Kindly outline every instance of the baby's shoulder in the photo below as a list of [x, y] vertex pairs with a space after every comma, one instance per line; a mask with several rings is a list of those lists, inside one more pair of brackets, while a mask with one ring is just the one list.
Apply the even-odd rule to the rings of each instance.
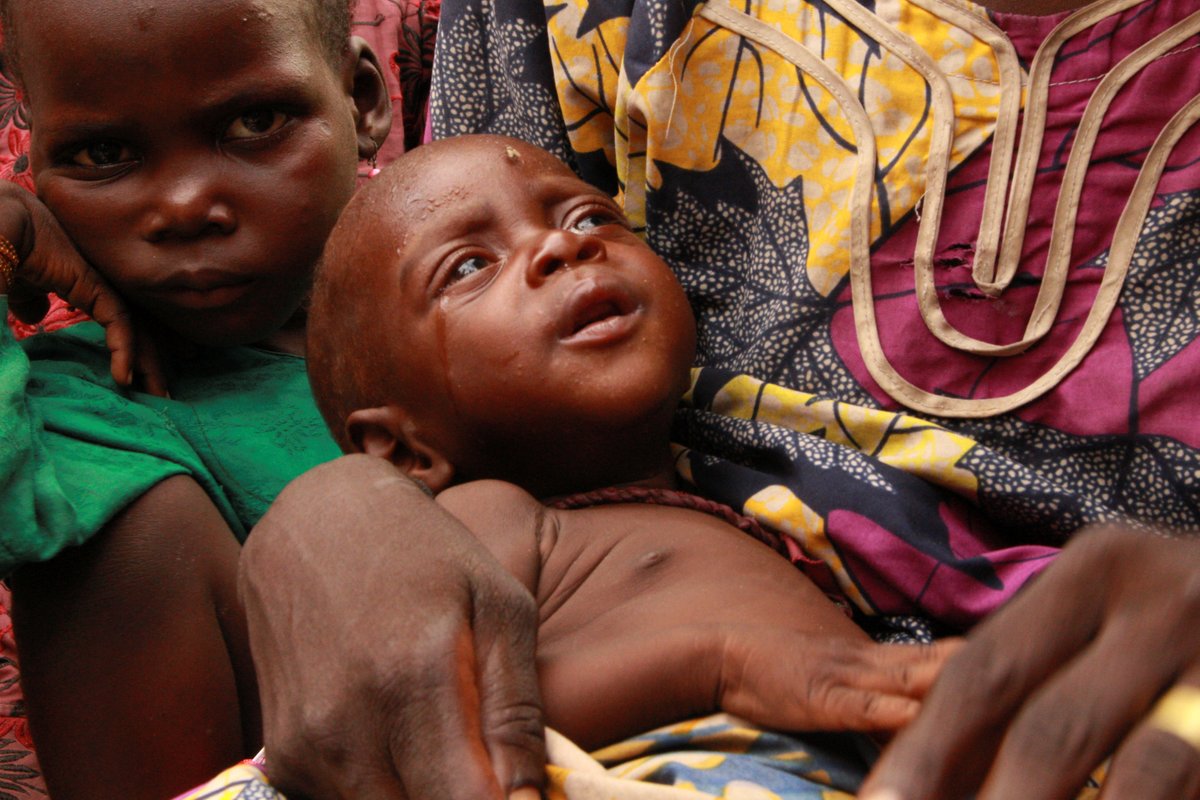
[[477, 480], [453, 486], [437, 494], [436, 502], [473, 530], [517, 527], [523, 529], [537, 530], [547, 509], [543, 504], [518, 485], [498, 480]]

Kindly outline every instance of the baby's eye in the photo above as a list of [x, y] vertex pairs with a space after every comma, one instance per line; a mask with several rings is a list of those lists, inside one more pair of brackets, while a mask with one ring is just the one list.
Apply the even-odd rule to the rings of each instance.
[[268, 135], [280, 129], [289, 119], [287, 114], [276, 109], [266, 108], [262, 108], [249, 111], [236, 118], [229, 126], [225, 134], [225, 139], [249, 139]]
[[572, 230], [583, 233], [589, 232], [606, 225], [623, 224], [621, 218], [612, 211], [593, 211], [576, 218], [569, 226]]
[[469, 256], [462, 259], [451, 268], [447, 277], [447, 286], [481, 271], [486, 268], [490, 262], [484, 256]]
[[80, 148], [71, 155], [70, 160], [76, 165], [88, 167], [106, 167], [124, 163], [133, 160], [135, 156], [131, 148], [114, 141], [97, 141]]

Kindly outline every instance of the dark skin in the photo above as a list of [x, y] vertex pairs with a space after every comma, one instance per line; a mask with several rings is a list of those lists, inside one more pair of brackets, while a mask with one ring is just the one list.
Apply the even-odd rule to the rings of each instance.
[[[239, 579], [250, 620], [269, 746], [279, 785], [314, 796], [493, 798], [542, 781], [544, 753], [532, 653], [537, 608], [518, 584], [454, 518], [429, 501], [382, 460], [349, 456], [302, 475], [283, 493], [243, 550]], [[1178, 622], [1195, 618], [1191, 578], [1200, 570], [1200, 549], [1133, 532], [1111, 531], [1087, 544], [1074, 542], [1025, 596], [1039, 601], [1013, 605], [972, 635], [962, 656], [951, 660], [914, 725], [886, 751], [869, 786], [895, 788], [902, 797], [955, 798], [949, 778], [977, 787], [993, 772], [1002, 797], [1026, 800], [1037, 775], [1056, 774], [1077, 783], [1091, 766], [1065, 748], [1045, 746], [1038, 734], [1059, 719], [1087, 719], [1098, 696], [1112, 700], [1103, 718], [1078, 729], [1093, 752], [1120, 741], [1129, 753], [1110, 776], [1110, 796], [1173, 800], [1185, 795], [1155, 756], [1164, 753], [1194, 786], [1200, 775], [1195, 755], [1166, 733], [1144, 730], [1138, 723], [1155, 696], [1178, 680], [1200, 686], [1200, 653], [1192, 640], [1179, 634], [1196, 626]], [[33, 209], [9, 235], [26, 258], [9, 301], [36, 317], [37, 291], [52, 288], [105, 324], [117, 378], [128, 381], [135, 358], [134, 333], [122, 299], [71, 249], [42, 248], [57, 235], [48, 212]], [[1068, 676], [1060, 669], [1089, 648], [1077, 635], [1059, 636], [1075, 619], [1088, 621], [1079, 630], [1120, 643], [1131, 628], [1145, 631], [1149, 644], [1112, 648], [1089, 674]], [[991, 0], [995, 10], [1036, 15], [1083, 4], [1082, 0]], [[984, 717], [1019, 744], [1020, 757], [997, 761], [997, 737], [970, 724]], [[394, 519], [420, 520], [408, 530], [403, 549], [394, 547]], [[1093, 595], [1101, 572], [1121, 589], [1100, 602]], [[1047, 608], [1054, 608], [1064, 625], [1042, 627]], [[992, 688], [1010, 689], [1009, 702], [997, 707]], [[1155, 653], [1155, 675], [1145, 674], [1146, 651]], [[1066, 796], [1045, 780], [1037, 790]], [[965, 698], [956, 692], [965, 683], [977, 689]], [[981, 754], [972, 764], [960, 758], [967, 751]], [[29, 202], [4, 193], [3, 204]], [[979, 674], [994, 676], [990, 683], [972, 683]], [[363, 619], [363, 608], [379, 609], [376, 617]], [[1024, 646], [1011, 646], [1017, 630]]]
[[[1137, 531], [1111, 529], [1077, 536], [1058, 559], [1021, 598], [971, 634], [963, 651], [951, 658], [914, 723], [887, 749], [864, 788], [882, 797], [954, 799], [987, 783], [990, 799], [1067, 798], [1108, 751], [1120, 750], [1104, 796], [1170, 800], [1194, 795], [1200, 782], [1200, 756], [1179, 739], [1142, 723], [1155, 698], [1175, 684], [1200, 686], [1200, 645], [1192, 634], [1197, 613], [1195, 575], [1200, 574], [1200, 547], [1194, 542], [1172, 542]], [[484, 651], [493, 647], [492, 633], [474, 629], [464, 611], [481, 598], [506, 597], [512, 613], [531, 618], [512, 598], [511, 582], [497, 578], [506, 588], [493, 594], [482, 587], [487, 578], [437, 556], [434, 536], [412, 530], [404, 543], [432, 569], [444, 570], [442, 581], [433, 581], [427, 571], [397, 558], [367, 580], [341, 538], [337, 547], [297, 533], [315, 514], [345, 537], [378, 529], [381, 541], [392, 535], [391, 523], [422, 503], [417, 492], [387, 494], [370, 486], [383, 466], [348, 457], [298, 479], [259, 527], [242, 557], [241, 576], [252, 624], [273, 634], [274, 661], [294, 647], [311, 659], [322, 659], [322, 649], [305, 634], [286, 631], [271, 621], [271, 608], [300, 609], [304, 600], [278, 582], [279, 575], [301, 576], [335, 596], [340, 585], [355, 585], [354, 603], [332, 604], [346, 613], [369, 598], [395, 605], [396, 582], [381, 579], [395, 568], [435, 596], [435, 606], [423, 608], [419, 619], [385, 622], [396, 636], [414, 636], [423, 629], [454, 630], [441, 647], [420, 647], [404, 665], [361, 670], [355, 681], [365, 695], [405, 696], [405, 682], [427, 683], [445, 665], [462, 663], [448, 641], [472, 640]], [[509, 787], [540, 782], [540, 747], [526, 724], [515, 724], [497, 738], [535, 742], [524, 758], [516, 749], [490, 759], [470, 764], [465, 771], [474, 781], [482, 773]], [[528, 686], [516, 672], [493, 671], [480, 681], [481, 695], [448, 690], [447, 708], [529, 709]], [[318, 757], [312, 740], [355, 731], [348, 707], [319, 718], [308, 741], [293, 733], [273, 747], [302, 759]], [[1030, 14], [1055, 13], [1084, 5], [1084, 1], [993, 0], [996, 11]], [[454, 778], [463, 771], [434, 767], [429, 784], [418, 778], [414, 786], [450, 786], [445, 796], [471, 797]], [[367, 748], [353, 766], [371, 774], [389, 774], [391, 760]], [[430, 723], [438, 715], [425, 704], [425, 715], [385, 726], [387, 740], [400, 740], [409, 721]], [[469, 549], [469, 532], [443, 518], [442, 531], [452, 531], [456, 548]], [[302, 692], [303, 675], [285, 675], [277, 683], [281, 691]], [[437, 742], [420, 748], [427, 765], [444, 764]], [[319, 511], [322, 497], [338, 497], [336, 519]], [[347, 786], [352, 768], [339, 764], [329, 771]], [[396, 784], [387, 781], [379, 797], [406, 797]], [[1064, 730], [1080, 746], [1065, 749], [1053, 732]], [[361, 534], [358, 549], [378, 553], [369, 534]], [[492, 733], [497, 713], [487, 713], [483, 728]], [[299, 619], [316, 625], [321, 619], [314, 610]], [[342, 648], [356, 648], [353, 636], [338, 638]], [[489, 601], [487, 614], [502, 613]], [[422, 596], [412, 589], [413, 608]], [[347, 501], [356, 492], [363, 502]]]
[[[390, 114], [376, 59], [360, 40], [334, 63], [294, 2], [159, 3], [149, 17], [127, 3], [75, 3], [63, 1], [15, 8], [22, 43], [24, 92], [31, 118], [31, 161], [38, 197], [9, 185], [0, 198], [0, 229], [24, 256], [13, 297], [18, 309], [41, 289], [57, 289], [107, 323], [115, 378], [131, 383], [127, 307], [105, 291], [110, 286], [165, 333], [165, 341], [223, 345], [251, 343], [302, 353], [303, 317], [296, 314], [329, 228], [354, 190], [358, 159], [386, 135]], [[193, 786], [261, 746], [257, 694], [236, 585], [237, 541], [211, 501], [191, 478], [167, 478], [133, 503], [84, 546], [46, 563], [21, 568], [13, 577], [14, 613], [31, 724], [49, 789], [55, 798], [111, 797], [162, 798]], [[159, 373], [142, 373], [148, 388], [168, 389]]]
[[[439, 492], [436, 502], [455, 516], [532, 595], [539, 609], [537, 664], [546, 723], [591, 748], [671, 722], [724, 709], [772, 728], [892, 731], [910, 720], [948, 648], [879, 647], [787, 561], [718, 518], [691, 509], [619, 504], [567, 512], [546, 507], [533, 496], [628, 483], [653, 486], [674, 485], [668, 435], [672, 411], [685, 390], [694, 349], [694, 322], [682, 291], [669, 269], [631, 230], [611, 200], [547, 154], [518, 140], [481, 136], [448, 140], [409, 153], [366, 188], [331, 236], [322, 279], [314, 295], [310, 370], [318, 399], [332, 382], [317, 351], [348, 352], [354, 343], [321, 338], [334, 328], [361, 336], [378, 327], [389, 346], [357, 350], [374, 375], [403, 391], [406, 398], [349, 413], [345, 428], [361, 450], [387, 459]], [[344, 325], [346, 307], [362, 310], [361, 322]], [[374, 306], [353, 287], [365, 281], [373, 288]]]

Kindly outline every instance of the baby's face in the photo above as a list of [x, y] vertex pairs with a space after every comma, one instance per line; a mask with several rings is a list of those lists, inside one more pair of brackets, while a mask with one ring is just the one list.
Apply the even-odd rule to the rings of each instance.
[[407, 226], [399, 257], [395, 318], [404, 329], [396, 338], [398, 355], [422, 377], [415, 404], [425, 406], [425, 424], [441, 427], [442, 449], [464, 474], [473, 474], [468, 461], [482, 452], [511, 460], [515, 452], [535, 445], [542, 430], [552, 440], [583, 428], [613, 430], [670, 415], [686, 389], [694, 348], [694, 320], [683, 292], [667, 265], [630, 229], [619, 209], [606, 194], [583, 182], [549, 154], [521, 143], [485, 139], [465, 141], [450, 154], [435, 158], [418, 186], [397, 199]]
[[48, 0], [18, 11], [23, 70], [32, 123], [31, 155], [37, 191], [87, 259], [130, 300], [188, 339], [212, 344], [246, 343], [273, 332], [293, 314], [306, 290], [324, 240], [354, 188], [357, 154], [354, 108], [340, 71], [332, 66], [301, 15], [306, 0], [164, 0], [150, 4], [113, 0]]

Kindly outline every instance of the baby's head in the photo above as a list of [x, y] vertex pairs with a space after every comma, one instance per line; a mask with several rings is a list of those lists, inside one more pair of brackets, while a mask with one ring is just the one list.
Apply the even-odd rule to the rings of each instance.
[[344, 449], [382, 455], [438, 491], [454, 482], [484, 478], [508, 479], [541, 496], [636, 480], [669, 465], [668, 432], [672, 413], [688, 384], [695, 334], [690, 308], [670, 269], [628, 226], [620, 210], [607, 195], [577, 178], [564, 164], [546, 152], [516, 140], [492, 136], [470, 136], [436, 142], [407, 153], [359, 192], [332, 232], [315, 286], [309, 322], [309, 372], [319, 406]]
[[17, 69], [31, 124], [30, 160], [37, 192], [83, 254], [129, 301], [187, 339], [217, 345], [254, 342], [282, 327], [297, 312], [329, 230], [354, 190], [358, 159], [372, 154], [390, 127], [390, 107], [377, 60], [363, 42], [349, 36], [349, 0], [157, 0], [151, 4], [121, 0], [6, 0], [0, 3], [7, 61]]

